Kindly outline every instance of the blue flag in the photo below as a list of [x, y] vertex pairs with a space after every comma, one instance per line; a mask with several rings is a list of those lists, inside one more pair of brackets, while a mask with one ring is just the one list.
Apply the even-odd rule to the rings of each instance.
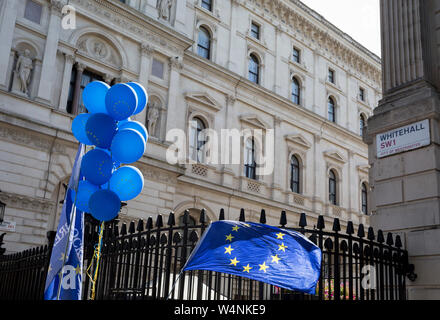
[[67, 189], [51, 256], [46, 282], [44, 296], [45, 300], [80, 300], [82, 291], [83, 248], [83, 235], [84, 217], [83, 212], [76, 208], [73, 203], [72, 194], [77, 189], [78, 183], [81, 178], [80, 173], [81, 163], [85, 148], [83, 144], [80, 144], [78, 150]]
[[250, 222], [218, 221], [210, 224], [208, 228], [193, 251], [183, 269], [184, 270], [207, 270], [236, 275], [267, 283], [290, 290], [299, 291], [315, 295], [316, 286], [320, 275], [322, 250], [301, 234], [293, 231]]

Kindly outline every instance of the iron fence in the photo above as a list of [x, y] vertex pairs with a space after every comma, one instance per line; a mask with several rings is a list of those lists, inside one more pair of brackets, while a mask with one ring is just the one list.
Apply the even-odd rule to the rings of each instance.
[[[262, 282], [227, 274], [209, 271], [185, 271], [179, 278], [180, 271], [200, 237], [208, 225], [204, 209], [198, 222], [191, 221], [188, 210], [184, 214], [180, 224], [176, 224], [174, 213], [170, 213], [166, 225], [160, 214], [155, 221], [150, 217], [146, 222], [140, 220], [119, 226], [117, 219], [104, 225], [102, 253], [96, 286], [96, 300], [156, 300], [163, 299], [194, 300], [385, 300], [406, 300], [406, 277], [414, 277], [412, 266], [408, 264], [407, 251], [403, 249], [400, 237], [389, 233], [385, 236], [380, 229], [376, 235], [371, 227], [365, 231], [362, 223], [355, 234], [353, 222], [348, 222], [345, 232], [341, 232], [339, 219], [335, 218], [331, 230], [326, 229], [323, 216], [318, 217], [317, 225], [312, 229], [307, 228], [306, 214], [301, 214], [298, 228], [287, 227], [287, 219], [285, 211], [281, 212], [279, 227], [296, 231], [302, 233], [322, 249], [322, 268], [316, 294], [312, 295], [285, 290]], [[0, 299], [42, 299], [46, 274], [50, 257], [52, 241], [50, 245], [12, 255], [0, 256]], [[98, 238], [99, 222], [87, 215], [84, 239], [84, 269], [94, 263], [93, 256]], [[84, 273], [83, 280], [83, 299], [89, 299], [91, 295], [91, 279]], [[266, 223], [266, 212], [262, 209], [259, 222]], [[245, 221], [245, 214], [242, 208], [239, 221]], [[219, 220], [224, 220], [224, 212], [222, 208], [219, 215]]]

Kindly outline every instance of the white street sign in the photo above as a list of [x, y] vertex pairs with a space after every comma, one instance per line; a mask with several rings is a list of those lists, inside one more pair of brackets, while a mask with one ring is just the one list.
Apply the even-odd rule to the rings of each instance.
[[0, 225], [0, 231], [15, 232], [16, 222], [10, 221], [3, 221]]
[[380, 158], [422, 147], [430, 144], [430, 134], [429, 119], [415, 123], [383, 133], [376, 135], [377, 157]]

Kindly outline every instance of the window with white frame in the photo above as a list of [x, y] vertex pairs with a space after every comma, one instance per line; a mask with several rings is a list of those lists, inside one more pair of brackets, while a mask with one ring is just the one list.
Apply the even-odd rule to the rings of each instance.
[[244, 161], [245, 171], [245, 175], [247, 178], [256, 180], [256, 158], [255, 141], [253, 137], [246, 140], [245, 149]]
[[294, 155], [292, 155], [290, 163], [290, 176], [291, 174], [290, 185], [291, 191], [299, 194], [300, 192], [300, 164], [298, 158]]
[[206, 127], [205, 123], [198, 117], [195, 117], [191, 120], [190, 125], [189, 148], [189, 154], [191, 159], [199, 163], [204, 163], [205, 159], [204, 148], [206, 141], [204, 134]]
[[329, 202], [333, 205], [337, 205], [337, 177], [333, 169], [329, 171], [329, 177], [328, 181], [329, 191]]
[[301, 90], [299, 81], [295, 78], [297, 77], [293, 77], [292, 80], [292, 87], [291, 98], [292, 102], [298, 105], [300, 105], [300, 97]]
[[259, 84], [260, 68], [260, 64], [258, 58], [253, 54], [251, 54], [249, 58], [249, 62], [248, 77], [249, 80], [257, 84]]
[[209, 32], [205, 27], [201, 26], [199, 29], [198, 38], [197, 49], [198, 55], [206, 59], [210, 59], [211, 55], [211, 37]]

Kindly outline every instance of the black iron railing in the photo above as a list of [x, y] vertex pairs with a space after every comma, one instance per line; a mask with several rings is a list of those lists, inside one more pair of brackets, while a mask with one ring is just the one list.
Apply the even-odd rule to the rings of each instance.
[[[201, 210], [200, 219], [196, 224], [190, 223], [189, 211], [185, 211], [181, 225], [176, 225], [174, 214], [170, 212], [166, 226], [160, 214], [154, 222], [150, 216], [145, 223], [141, 220], [119, 226], [117, 220], [105, 224], [102, 252], [99, 268], [95, 298], [99, 300], [141, 300], [145, 299], [222, 300], [242, 299], [263, 300], [305, 299], [310, 300], [401, 300], [406, 299], [406, 276], [413, 277], [413, 270], [409, 264], [407, 252], [403, 249], [400, 237], [389, 233], [385, 236], [380, 229], [376, 235], [371, 227], [365, 232], [363, 224], [359, 225], [356, 234], [352, 222], [348, 222], [346, 230], [342, 232], [338, 218], [334, 219], [331, 231], [326, 229], [323, 216], [319, 216], [316, 227], [307, 230], [306, 214], [301, 214], [298, 228], [288, 228], [285, 211], [281, 212], [280, 227], [297, 231], [305, 235], [322, 249], [323, 256], [321, 275], [315, 296], [290, 291], [249, 279], [222, 273], [207, 271], [186, 271], [178, 278], [180, 271], [194, 247], [208, 225], [204, 210]], [[0, 257], [0, 299], [42, 299], [45, 277], [47, 270], [51, 247], [47, 246], [17, 254]], [[90, 265], [98, 238], [99, 222], [88, 216], [86, 220], [84, 256], [85, 269]], [[83, 299], [89, 299], [91, 292], [91, 280], [85, 273], [83, 279]], [[266, 213], [262, 210], [259, 222], [266, 223]], [[239, 220], [245, 222], [245, 214], [242, 208]], [[220, 211], [219, 220], [224, 220], [224, 210]]]

